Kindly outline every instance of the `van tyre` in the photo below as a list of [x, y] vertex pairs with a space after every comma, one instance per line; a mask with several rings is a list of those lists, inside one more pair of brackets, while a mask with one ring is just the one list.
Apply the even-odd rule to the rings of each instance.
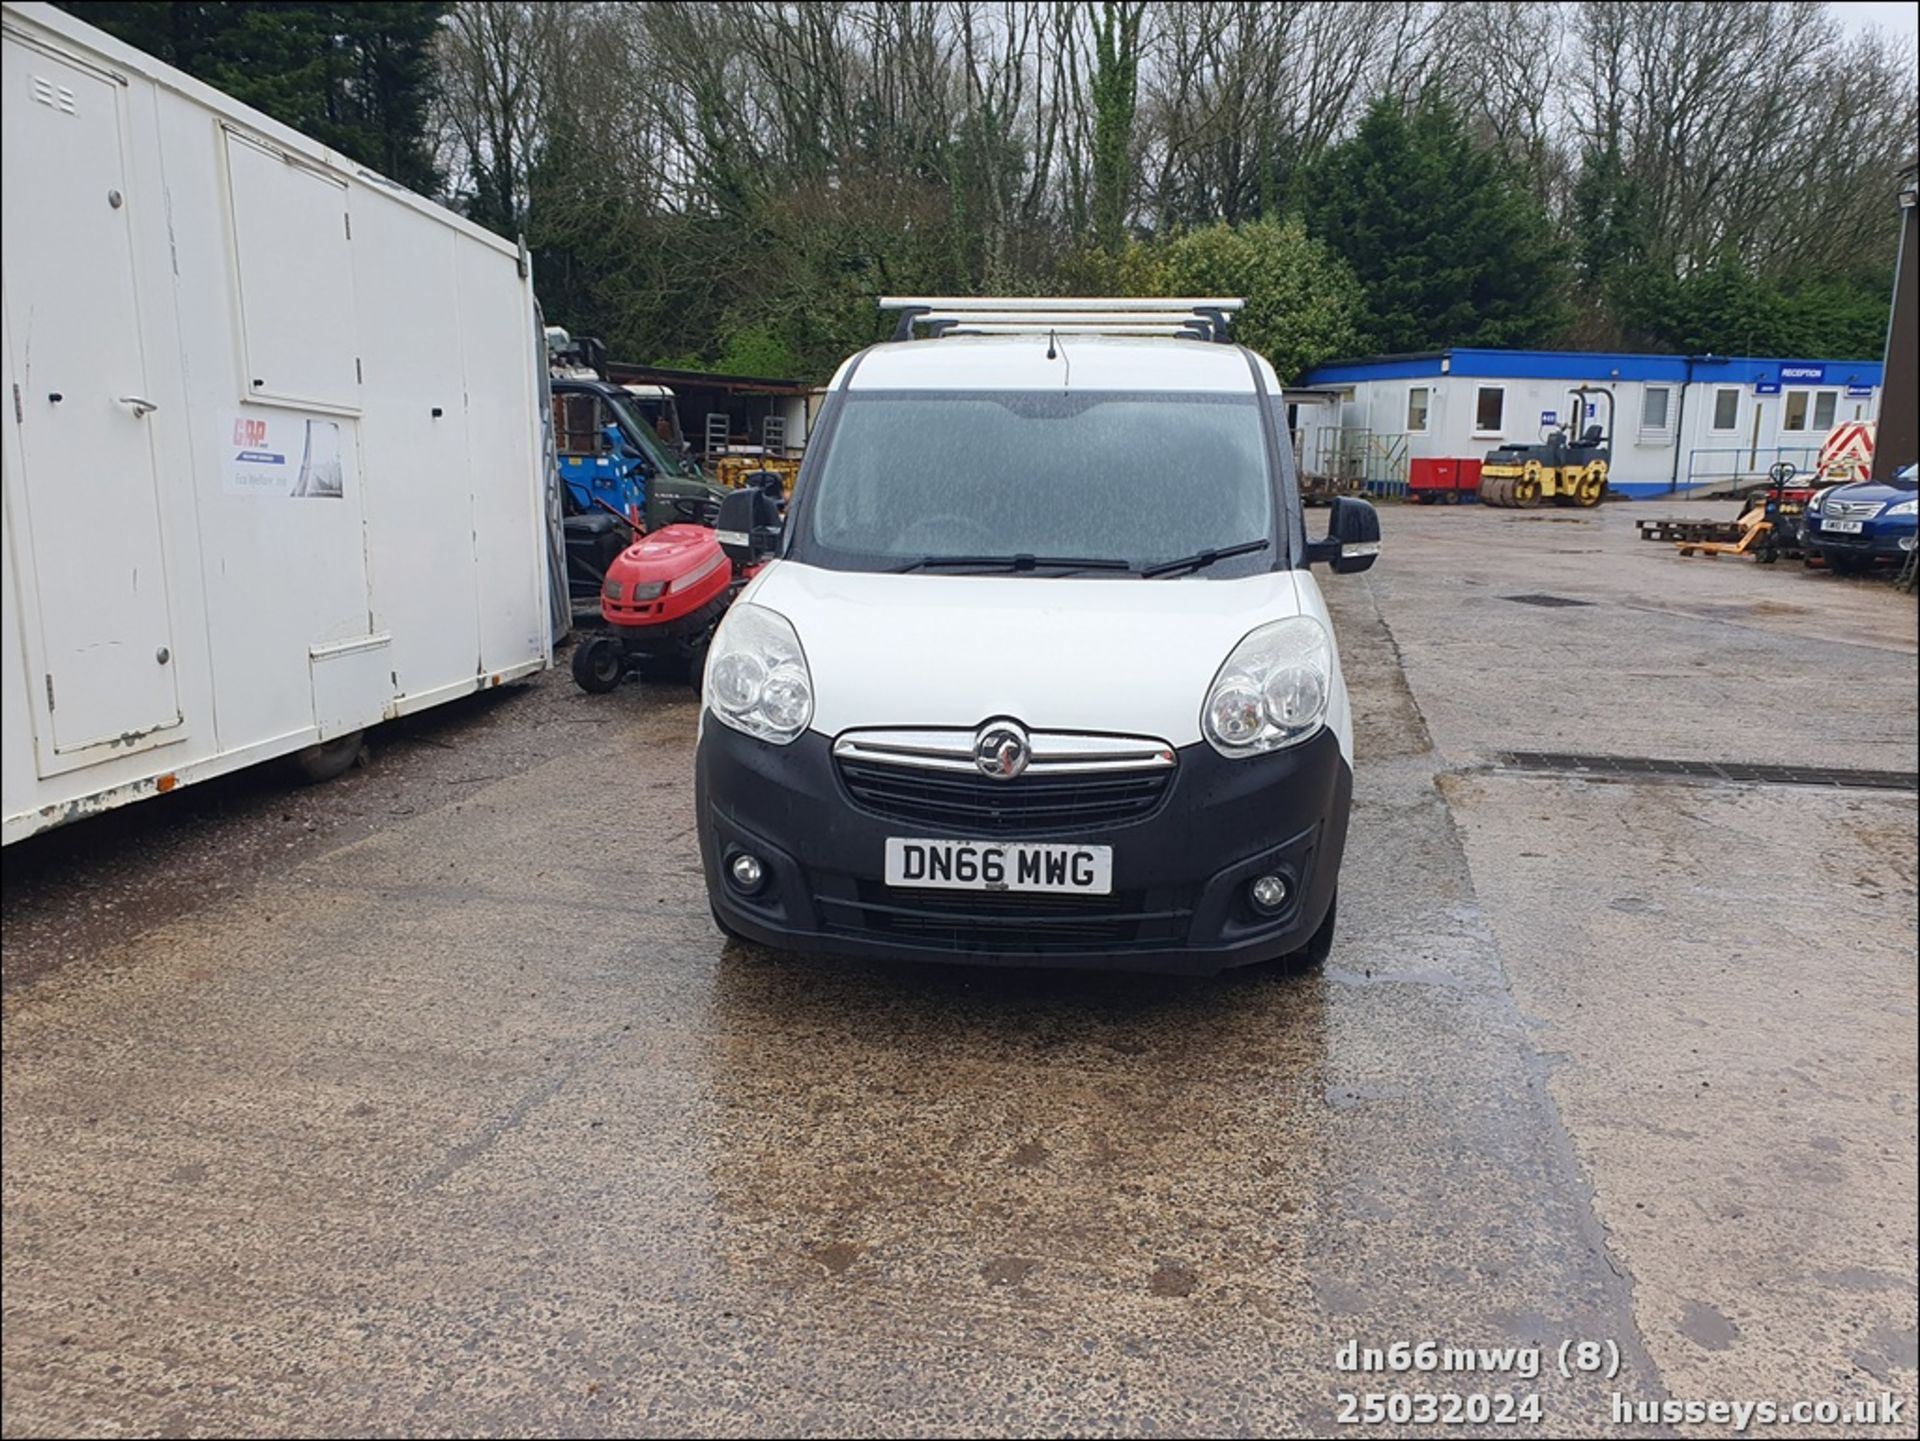
[[1275, 965], [1276, 970], [1286, 974], [1306, 973], [1320, 968], [1330, 955], [1336, 931], [1338, 894], [1336, 889], [1322, 922], [1301, 948], [1282, 957]]
[[575, 644], [571, 661], [571, 671], [576, 683], [585, 691], [592, 694], [602, 694], [612, 691], [622, 678], [626, 664], [620, 648], [612, 638], [604, 635], [592, 635]]
[[716, 928], [730, 941], [745, 944], [752, 944], [748, 939], [728, 924], [721, 916], [717, 908], [710, 903], [710, 912]]
[[294, 772], [303, 783], [318, 784], [337, 778], [353, 766], [363, 752], [365, 730], [355, 731], [300, 750], [289, 758]]

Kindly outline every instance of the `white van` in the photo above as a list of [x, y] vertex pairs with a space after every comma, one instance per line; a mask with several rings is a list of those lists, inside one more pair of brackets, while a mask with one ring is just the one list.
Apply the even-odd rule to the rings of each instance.
[[1378, 553], [1378, 517], [1364, 500], [1336, 499], [1328, 539], [1309, 542], [1272, 366], [1225, 336], [1239, 300], [929, 300], [883, 300], [902, 314], [896, 340], [858, 353], [839, 368], [784, 518], [765, 491], [740, 491], [723, 502], [720, 539], [738, 561], [765, 564], [724, 619], [708, 654], [697, 764], [698, 836], [715, 920], [725, 932], [773, 947], [874, 957], [1204, 972], [1282, 958], [1314, 964], [1330, 949], [1351, 792], [1351, 716], [1328, 613], [1308, 563], [1361, 572]]

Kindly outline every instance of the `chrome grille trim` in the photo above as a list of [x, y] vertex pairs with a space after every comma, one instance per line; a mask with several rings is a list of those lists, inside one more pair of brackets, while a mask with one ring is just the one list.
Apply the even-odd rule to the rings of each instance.
[[1820, 513], [1823, 518], [1848, 519], [1867, 519], [1878, 515], [1885, 503], [1881, 501], [1861, 501], [1829, 500], [1823, 507]]
[[[1030, 733], [1030, 756], [1025, 775], [1044, 775], [1163, 770], [1177, 764], [1172, 745], [1152, 738], [1035, 731]], [[929, 728], [925, 729], [878, 729], [847, 731], [837, 738], [832, 749], [835, 759], [906, 768], [979, 774], [974, 758], [975, 729]]]

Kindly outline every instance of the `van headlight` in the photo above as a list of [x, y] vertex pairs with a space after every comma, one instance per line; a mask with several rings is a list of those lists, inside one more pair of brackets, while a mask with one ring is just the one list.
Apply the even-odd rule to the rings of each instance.
[[1203, 730], [1216, 751], [1227, 757], [1253, 755], [1296, 744], [1310, 737], [1323, 725], [1332, 684], [1332, 648], [1326, 630], [1312, 617], [1296, 616], [1261, 626], [1241, 640], [1222, 665], [1209, 690], [1202, 716]]
[[813, 715], [812, 679], [796, 632], [785, 616], [764, 607], [749, 603], [736, 605], [726, 614], [710, 647], [702, 691], [708, 709], [725, 725], [774, 744], [789, 744], [806, 729]]

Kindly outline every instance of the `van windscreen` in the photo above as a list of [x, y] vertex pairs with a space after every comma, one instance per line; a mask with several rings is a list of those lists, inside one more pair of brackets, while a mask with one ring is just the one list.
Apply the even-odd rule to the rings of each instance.
[[[1132, 569], [1276, 535], [1276, 505], [1257, 400], [1252, 394], [877, 391], [849, 393], [834, 423], [823, 463], [800, 498], [790, 556], [807, 563], [840, 570], [886, 570], [929, 556], [1055, 556], [1121, 559]], [[1278, 545], [1200, 572], [1217, 579], [1272, 569]]]

